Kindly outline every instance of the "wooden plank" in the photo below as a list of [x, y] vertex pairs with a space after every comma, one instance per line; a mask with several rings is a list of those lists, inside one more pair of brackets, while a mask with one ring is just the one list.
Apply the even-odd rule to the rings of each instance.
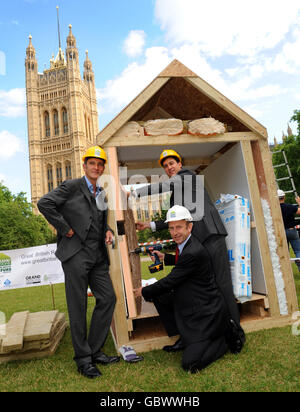
[[105, 148], [110, 146], [119, 147], [142, 146], [152, 146], [173, 145], [197, 143], [231, 142], [236, 142], [252, 140], [257, 140], [260, 138], [258, 134], [253, 132], [230, 132], [222, 134], [216, 136], [206, 137], [193, 136], [189, 134], [183, 134], [175, 136], [162, 135], [158, 136], [145, 136], [128, 138], [118, 137], [112, 137], [107, 144], [101, 143]]
[[120, 237], [119, 244], [120, 252], [122, 259], [121, 258], [123, 272], [124, 282], [126, 294], [126, 298], [129, 318], [133, 318], [137, 316], [137, 312], [136, 301], [133, 292], [133, 282], [131, 272], [130, 262], [128, 252], [128, 247], [126, 237], [125, 235]]
[[97, 135], [97, 141], [100, 146], [103, 146], [110, 138], [114, 134], [144, 105], [164, 84], [166, 84], [169, 79], [167, 76], [162, 78], [156, 78], [128, 105]]
[[40, 350], [35, 349], [24, 352], [17, 352], [6, 354], [0, 354], [0, 364], [5, 363], [12, 361], [18, 361], [43, 358], [53, 355], [57, 349], [60, 342], [63, 336], [67, 326], [67, 322], [63, 322], [55, 337], [51, 342], [50, 346]]
[[262, 181], [261, 188], [261, 197], [267, 200], [269, 204], [273, 221], [274, 231], [277, 243], [277, 251], [280, 261], [281, 269], [285, 286], [285, 291], [287, 300], [288, 310], [290, 314], [298, 310], [298, 303], [293, 272], [290, 262], [290, 258], [282, 216], [281, 210], [277, 194], [277, 188], [272, 161], [270, 150], [267, 141], [260, 141], [256, 143], [251, 143], [253, 153], [259, 176]]
[[59, 314], [59, 310], [55, 310], [51, 311], [44, 311], [32, 313], [29, 314], [24, 331], [24, 342], [29, 341], [34, 341], [44, 339], [49, 339], [51, 334], [51, 330], [54, 324], [57, 319]]
[[157, 76], [160, 77], [195, 77], [197, 78], [198, 76], [179, 61], [175, 59]]
[[154, 304], [151, 302], [146, 302], [143, 298], [142, 300], [141, 310], [139, 314], [139, 315], [136, 316], [136, 319], [140, 319], [159, 316]]
[[12, 351], [22, 349], [23, 345], [23, 335], [29, 311], [25, 311], [23, 312], [18, 312], [13, 314], [6, 326], [6, 336], [2, 338], [1, 353], [8, 353]]
[[62, 327], [66, 328], [68, 325], [66, 321], [64, 313], [59, 313], [56, 320], [53, 325], [51, 329], [50, 337], [48, 338], [43, 339], [43, 338], [36, 340], [24, 341], [24, 343], [23, 347], [21, 351], [24, 352], [35, 350], [43, 350], [50, 347], [57, 338]]
[[[119, 165], [118, 160], [117, 151], [116, 147], [109, 147], [105, 150], [107, 151], [107, 155], [110, 161], [110, 175], [112, 179], [112, 185], [111, 187], [112, 191], [110, 195], [114, 197], [108, 201], [114, 206], [115, 210], [115, 216], [117, 221], [121, 221], [124, 220], [124, 213], [123, 211], [124, 207], [122, 202], [121, 187], [119, 179]], [[127, 203], [127, 199], [126, 200]]]
[[256, 331], [270, 329], [278, 327], [282, 327], [290, 325], [294, 323], [295, 321], [290, 315], [288, 316], [270, 317], [264, 318], [260, 318], [260, 319], [254, 315], [251, 319], [250, 315], [247, 319], [241, 321], [241, 324], [245, 332], [248, 333]]
[[[134, 253], [130, 253], [138, 247], [138, 241], [135, 227], [135, 223], [133, 214], [132, 210], [128, 208], [124, 213], [125, 220], [124, 221], [125, 234], [126, 236], [128, 250], [125, 253], [127, 254], [126, 258], [129, 258], [131, 274], [133, 288], [137, 289], [137, 288], [141, 287], [141, 269], [140, 256]], [[141, 307], [141, 297], [140, 297], [136, 299], [135, 298], [136, 304], [137, 313], [140, 313]], [[124, 254], [122, 254], [122, 259], [124, 258]]]
[[[110, 275], [116, 296], [116, 304], [113, 319], [113, 326], [112, 330], [114, 333], [114, 340], [117, 347], [122, 346], [118, 344], [121, 340], [123, 343], [128, 342], [129, 336], [128, 338], [127, 315], [126, 310], [125, 293], [121, 261], [122, 257], [120, 252], [119, 241], [116, 216], [114, 208], [108, 208], [108, 225], [111, 227], [115, 234], [115, 243], [114, 248], [108, 246], [108, 250], [110, 259]], [[107, 166], [105, 170], [105, 174], [110, 174], [111, 168], [112, 167], [110, 158], [108, 157]], [[112, 188], [108, 186], [106, 190], [108, 197], [113, 196]]]
[[[122, 162], [122, 167], [127, 167], [128, 170], [147, 169], [154, 169], [159, 167], [157, 159], [152, 161], [128, 161]], [[214, 160], [214, 156], [210, 157], [205, 157], [185, 158], [184, 161], [184, 165], [185, 167], [192, 166], [208, 166]]]
[[271, 316], [279, 316], [280, 312], [276, 288], [275, 284], [273, 268], [270, 253], [267, 235], [262, 207], [256, 174], [250, 142], [243, 141], [241, 145], [250, 194], [253, 212], [255, 220], [261, 258], [269, 300]]

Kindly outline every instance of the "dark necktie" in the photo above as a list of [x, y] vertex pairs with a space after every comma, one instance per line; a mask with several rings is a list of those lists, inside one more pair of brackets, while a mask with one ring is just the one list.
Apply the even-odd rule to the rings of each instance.
[[175, 265], [177, 263], [179, 255], [179, 250], [178, 246], [176, 246], [175, 259]]

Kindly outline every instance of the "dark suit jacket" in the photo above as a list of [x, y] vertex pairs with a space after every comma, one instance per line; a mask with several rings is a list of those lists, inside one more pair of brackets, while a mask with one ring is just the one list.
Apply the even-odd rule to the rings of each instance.
[[[197, 238], [191, 235], [178, 259], [177, 263], [168, 276], [151, 285], [147, 286], [142, 289], [142, 294], [145, 300], [150, 300], [165, 293], [173, 291], [174, 295], [174, 312], [177, 325], [180, 335], [185, 345], [198, 342], [205, 340], [212, 340], [224, 334], [227, 326], [228, 313], [224, 301], [223, 297], [216, 284], [211, 268], [209, 255]], [[164, 263], [174, 265], [175, 261], [175, 256], [166, 254]]]
[[[39, 200], [37, 205], [39, 210], [43, 214], [50, 224], [54, 226], [57, 231], [57, 247], [56, 254], [57, 258], [63, 262], [67, 260], [83, 248], [89, 231], [92, 219], [92, 209], [91, 196], [84, 177], [81, 178], [64, 181], [60, 186], [46, 194]], [[107, 230], [111, 230], [107, 224], [107, 208], [104, 212], [103, 248], [108, 261], [108, 255], [105, 243], [105, 234]], [[71, 238], [65, 236], [72, 227], [75, 233]]]
[[[194, 210], [189, 205], [185, 204], [186, 199], [197, 199], [196, 194], [196, 174], [188, 169], [181, 169], [176, 175], [165, 182], [152, 184], [136, 190], [138, 196], [143, 196], [171, 191], [170, 207], [173, 207], [176, 203], [176, 197], [175, 193], [177, 189], [183, 193], [179, 197], [182, 201], [181, 205], [188, 208], [193, 217]], [[204, 213], [201, 220], [194, 220], [193, 233], [202, 243], [211, 235], [221, 235], [226, 236], [227, 232], [225, 228], [218, 212], [211, 200], [205, 188], [201, 187], [204, 191]], [[162, 221], [155, 221], [157, 230], [167, 229], [169, 226]], [[186, 190], [191, 191], [190, 195], [185, 197], [184, 195]], [[184, 180], [186, 175], [187, 176], [191, 177], [186, 184]]]

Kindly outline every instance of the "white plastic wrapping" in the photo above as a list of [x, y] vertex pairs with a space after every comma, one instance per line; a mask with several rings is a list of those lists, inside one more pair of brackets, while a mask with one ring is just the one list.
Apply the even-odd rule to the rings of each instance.
[[238, 195], [222, 194], [220, 198], [216, 203], [217, 208], [228, 233], [226, 240], [231, 271], [234, 294], [242, 303], [250, 299], [252, 295], [251, 251], [251, 238], [250, 215], [250, 204], [248, 199]]

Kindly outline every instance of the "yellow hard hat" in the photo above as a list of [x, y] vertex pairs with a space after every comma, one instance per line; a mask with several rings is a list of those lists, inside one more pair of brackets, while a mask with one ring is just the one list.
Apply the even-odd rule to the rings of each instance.
[[103, 160], [105, 164], [107, 161], [107, 159], [105, 151], [99, 146], [91, 146], [93, 147], [89, 147], [86, 152], [82, 159], [84, 162], [86, 158], [98, 158]]
[[179, 154], [175, 151], [171, 149], [166, 149], [161, 153], [159, 161], [160, 166], [162, 166], [162, 163], [165, 158], [170, 157], [174, 157], [178, 158], [179, 161], [182, 162], [182, 160]]

